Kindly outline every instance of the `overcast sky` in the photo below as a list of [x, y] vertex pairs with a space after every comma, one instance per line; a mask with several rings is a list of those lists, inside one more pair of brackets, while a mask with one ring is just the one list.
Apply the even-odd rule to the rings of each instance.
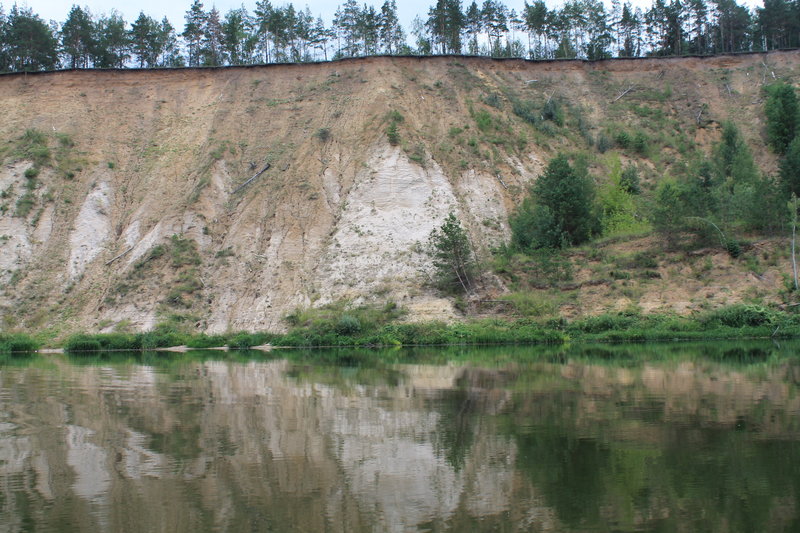
[[[107, 14], [115, 8], [129, 23], [135, 20], [140, 11], [158, 20], [166, 16], [179, 33], [183, 30], [185, 14], [193, 0], [176, 1], [172, 0], [141, 0], [123, 3], [116, 0], [87, 0], [74, 3], [87, 8], [95, 15]], [[20, 6], [27, 6], [46, 21], [54, 20], [60, 23], [64, 22], [73, 3], [56, 0], [29, 0], [16, 2]], [[437, 0], [397, 0], [399, 18], [406, 33], [410, 32], [411, 22], [416, 15], [425, 17], [429, 8], [435, 4]], [[334, 12], [345, 1], [303, 0], [292, 2], [296, 8], [303, 9], [308, 5], [314, 17], [322, 16], [327, 26], [331, 24]], [[250, 13], [254, 10], [256, 0], [244, 1], [236, 0], [203, 1], [205, 9], [209, 11], [213, 5], [223, 14], [229, 10], [243, 5]], [[520, 13], [524, 4], [523, 0], [506, 0], [505, 4]], [[379, 9], [384, 0], [367, 1], [359, 0], [359, 4], [369, 3]], [[650, 6], [652, 0], [632, 0], [633, 5]], [[546, 0], [547, 6], [552, 7], [563, 5], [563, 0]], [[748, 6], [763, 5], [760, 0], [743, 0]], [[272, 0], [272, 4], [276, 6], [288, 5], [288, 1]], [[1, 3], [7, 13], [14, 0]], [[469, 5], [472, 0], [462, 0], [462, 5]]]

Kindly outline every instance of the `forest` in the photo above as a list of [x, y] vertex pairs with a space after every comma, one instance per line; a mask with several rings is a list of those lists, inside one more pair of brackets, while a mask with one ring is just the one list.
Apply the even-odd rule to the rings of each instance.
[[274, 5], [268, 0], [259, 0], [251, 10], [244, 6], [221, 13], [214, 7], [206, 9], [200, 0], [195, 0], [186, 11], [182, 26], [176, 26], [165, 17], [160, 21], [143, 12], [131, 23], [115, 11], [98, 16], [74, 4], [63, 22], [44, 20], [29, 8], [14, 5], [7, 14], [0, 6], [0, 72], [19, 72], [83, 68], [142, 68], [215, 66], [317, 61], [375, 55], [420, 55], [465, 54], [502, 58], [599, 60], [616, 57], [707, 55], [800, 47], [800, 0], [768, 0], [754, 10], [733, 0], [655, 0], [645, 9], [614, 0], [607, 7], [601, 0], [568, 0], [560, 7], [549, 9], [543, 0], [526, 1], [518, 12], [498, 0], [472, 1], [468, 6], [459, 0], [441, 0], [414, 18], [411, 29], [400, 26], [395, 0], [387, 0], [379, 7], [348, 0], [339, 6], [330, 22], [292, 4]]

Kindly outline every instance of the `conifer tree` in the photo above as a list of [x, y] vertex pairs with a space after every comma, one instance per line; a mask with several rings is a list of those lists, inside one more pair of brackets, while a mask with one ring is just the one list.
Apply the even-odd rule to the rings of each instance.
[[198, 0], [194, 0], [190, 8], [186, 13], [184, 30], [181, 34], [187, 47], [188, 62], [188, 66], [192, 67], [200, 65], [202, 60], [202, 44], [204, 33], [205, 20], [207, 15], [203, 10], [203, 4]]

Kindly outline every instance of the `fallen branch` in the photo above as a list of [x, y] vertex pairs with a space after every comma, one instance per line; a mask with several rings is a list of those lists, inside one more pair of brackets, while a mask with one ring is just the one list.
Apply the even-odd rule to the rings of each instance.
[[105, 263], [106, 266], [110, 265], [113, 262], [122, 257], [131, 251], [136, 246], [132, 246], [120, 254], [114, 257]]
[[267, 162], [266, 166], [252, 177], [243, 183], [238, 187], [234, 190], [233, 190], [231, 194], [235, 194], [244, 188], [257, 178], [272, 166]]
[[508, 188], [507, 184], [504, 182], [500, 174], [498, 173], [496, 176], [497, 179], [502, 186], [507, 190]]
[[619, 100], [627, 94], [632, 90], [633, 90], [634, 86], [631, 86], [615, 98], [612, 102], [613, 103]]

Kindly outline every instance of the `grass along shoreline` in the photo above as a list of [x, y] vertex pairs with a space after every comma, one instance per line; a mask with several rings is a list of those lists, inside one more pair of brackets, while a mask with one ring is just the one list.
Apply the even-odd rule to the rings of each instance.
[[[394, 308], [375, 308], [365, 307], [350, 309], [339, 306], [320, 310], [298, 311], [288, 318], [292, 327], [287, 333], [253, 332], [234, 332], [218, 335], [182, 332], [169, 325], [163, 325], [144, 333], [82, 333], [71, 336], [59, 347], [69, 353], [79, 353], [122, 350], [161, 350], [183, 345], [190, 349], [209, 349], [216, 348], [245, 349], [267, 345], [278, 348], [375, 347], [410, 346], [560, 344], [571, 342], [633, 342], [687, 340], [721, 340], [800, 337], [800, 315], [754, 305], [737, 304], [686, 317], [666, 314], [611, 313], [571, 320], [556, 318], [540, 321], [530, 320], [486, 319], [453, 323], [435, 322], [408, 323], [398, 321], [402, 314]], [[0, 353], [33, 352], [44, 344], [28, 334], [0, 334]]]

